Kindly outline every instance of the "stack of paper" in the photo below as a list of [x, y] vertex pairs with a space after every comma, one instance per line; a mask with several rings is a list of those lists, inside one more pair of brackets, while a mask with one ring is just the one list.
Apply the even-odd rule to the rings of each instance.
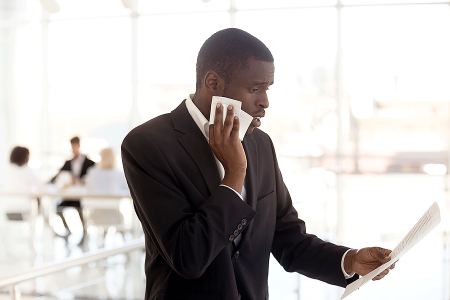
[[370, 272], [347, 286], [344, 293], [340, 299], [343, 299], [379, 274], [390, 266], [414, 246], [434, 228], [439, 224], [441, 220], [439, 207], [435, 201], [431, 206], [402, 240], [392, 252], [390, 255], [391, 260]]

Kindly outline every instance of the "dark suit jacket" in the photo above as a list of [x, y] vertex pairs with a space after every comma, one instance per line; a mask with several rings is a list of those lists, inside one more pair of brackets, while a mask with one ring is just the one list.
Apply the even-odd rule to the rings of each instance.
[[[243, 142], [248, 164], [246, 176], [247, 204], [236, 193], [227, 187], [219, 186], [221, 181], [213, 153], [204, 137], [182, 102], [180, 106], [170, 113], [155, 118], [133, 129], [125, 138], [122, 145], [122, 156], [124, 169], [137, 214], [142, 224], [146, 240], [146, 261], [145, 266], [147, 281], [145, 299], [250, 299], [255, 300], [268, 299], [268, 271], [270, 252], [288, 272], [295, 271], [310, 277], [343, 287], [347, 284], [340, 267], [342, 255], [348, 248], [325, 242], [306, 232], [304, 221], [299, 219], [279, 170], [273, 145], [268, 135], [256, 128]], [[237, 247], [233, 244], [233, 239], [241, 233], [243, 237]]]
[[[96, 164], [95, 163], [95, 162], [86, 157], [83, 164], [80, 175], [78, 178], [79, 179], [86, 175], [88, 169]], [[72, 172], [71, 167], [71, 161], [73, 160], [69, 160], [67, 161], [66, 161], [62, 168], [59, 171], [51, 180], [52, 183], [54, 183], [57, 177], [60, 173], [62, 171], [68, 171]]]

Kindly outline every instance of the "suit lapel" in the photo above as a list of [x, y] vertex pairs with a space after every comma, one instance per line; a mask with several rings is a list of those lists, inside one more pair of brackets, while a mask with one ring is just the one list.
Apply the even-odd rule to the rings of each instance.
[[[249, 136], [245, 136], [243, 144], [247, 160], [247, 166], [246, 179], [245, 186], [247, 194], [246, 201], [248, 205], [252, 207], [253, 210], [256, 210], [257, 198], [257, 187], [258, 169], [258, 165], [257, 163], [258, 159], [257, 155], [258, 155], [255, 141]], [[253, 226], [253, 222], [250, 222], [246, 229], [242, 233], [242, 238], [237, 247], [238, 251], [248, 240]]]
[[86, 175], [87, 171], [87, 166], [88, 162], [87, 160], [88, 160], [87, 156], [85, 156], [82, 166], [81, 173], [80, 172], [80, 177], [81, 177], [85, 175]]
[[180, 134], [178, 140], [183, 147], [195, 163], [199, 169], [208, 188], [211, 194], [220, 184], [220, 176], [213, 153], [207, 141], [195, 122], [194, 122], [186, 107], [184, 100], [176, 109], [171, 112], [171, 115], [175, 130], [177, 130]]

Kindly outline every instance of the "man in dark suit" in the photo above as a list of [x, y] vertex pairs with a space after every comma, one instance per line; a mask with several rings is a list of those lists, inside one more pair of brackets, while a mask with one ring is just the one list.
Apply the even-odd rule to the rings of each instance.
[[[76, 136], [70, 140], [71, 145], [73, 154], [73, 159], [66, 161], [62, 168], [59, 171], [51, 180], [52, 183], [55, 183], [57, 176], [63, 171], [68, 171], [72, 174], [71, 183], [72, 185], [83, 184], [83, 177], [87, 174], [87, 170], [95, 165], [95, 162], [91, 160], [85, 155], [80, 153], [80, 139]], [[57, 205], [57, 213], [61, 218], [68, 234], [70, 234], [70, 229], [66, 222], [65, 218], [63, 214], [63, 210], [68, 207], [72, 207], [77, 210], [81, 221], [83, 225], [83, 232], [85, 232], [84, 223], [81, 204], [79, 199], [63, 199], [63, 201]]]
[[[299, 219], [281, 175], [273, 145], [268, 135], [258, 129], [269, 103], [266, 91], [274, 81], [274, 66], [272, 54], [263, 43], [246, 32], [236, 29], [226, 29], [211, 36], [203, 45], [198, 55], [196, 93], [191, 95], [170, 113], [155, 118], [133, 129], [124, 140], [122, 146], [123, 165], [137, 214], [142, 224], [146, 240], [146, 299], [268, 299], [268, 268], [270, 252], [288, 272], [295, 271], [312, 278], [343, 287], [348, 283], [367, 273], [388, 260], [389, 250], [375, 247], [356, 250], [326, 242], [311, 234], [306, 233], [305, 223]], [[215, 106], [215, 123], [208, 124], [212, 96], [222, 96], [242, 101], [242, 110], [253, 117], [242, 143], [239, 138], [240, 119], [233, 116], [233, 106], [224, 110], [222, 105]], [[380, 279], [387, 274], [387, 269], [374, 279]], [[223, 124], [223, 113], [227, 117]]]

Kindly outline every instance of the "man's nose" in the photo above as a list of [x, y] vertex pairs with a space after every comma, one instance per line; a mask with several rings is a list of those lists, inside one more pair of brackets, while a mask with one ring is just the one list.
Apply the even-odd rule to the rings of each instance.
[[257, 101], [257, 106], [261, 107], [262, 108], [268, 108], [269, 106], [269, 102], [267, 93], [265, 90], [265, 92], [261, 94]]

